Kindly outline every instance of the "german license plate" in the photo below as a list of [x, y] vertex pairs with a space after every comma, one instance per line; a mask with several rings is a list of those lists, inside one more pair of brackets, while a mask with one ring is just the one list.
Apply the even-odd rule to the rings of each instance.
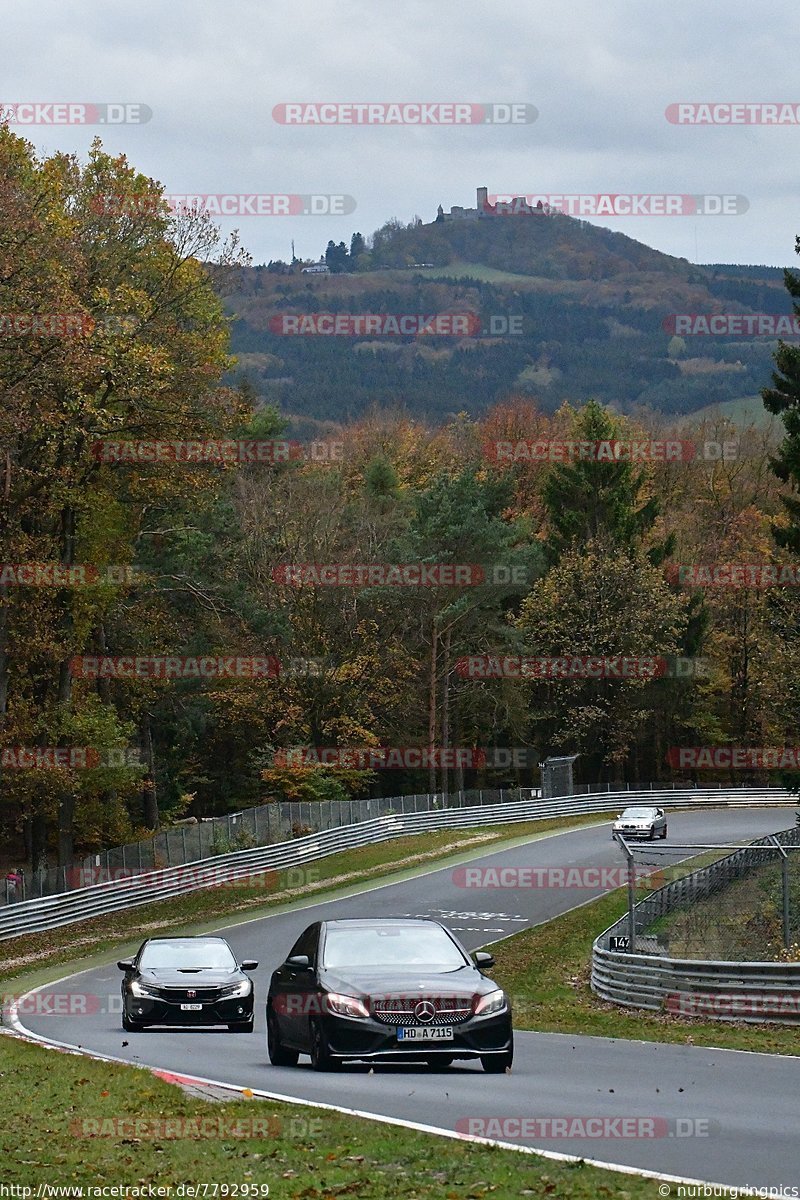
[[180, 1007], [182, 1011], [202, 1011], [203, 1005], [199, 1003], [182, 1003]]
[[453, 1040], [453, 1029], [449, 1027], [401, 1027], [397, 1029], [397, 1041], [439, 1040], [446, 1041]]

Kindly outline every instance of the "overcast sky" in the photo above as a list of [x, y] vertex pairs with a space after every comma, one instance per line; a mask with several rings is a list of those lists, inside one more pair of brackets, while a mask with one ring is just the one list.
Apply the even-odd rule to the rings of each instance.
[[[800, 118], [797, 42], [800, 10], [796, 0], [769, 0], [762, 8], [744, 0], [676, 0], [667, 6], [650, 0], [577, 0], [561, 5], [534, 0], [494, 5], [452, 0], [156, 0], [0, 0], [2, 105], [28, 101], [144, 103], [154, 114], [145, 125], [12, 125], [45, 153], [61, 148], [84, 154], [98, 132], [111, 152], [124, 151], [135, 166], [163, 183], [168, 194], [286, 194], [352, 196], [357, 207], [349, 216], [249, 216], [219, 222], [224, 231], [237, 226], [256, 263], [290, 255], [292, 238], [299, 257], [318, 257], [329, 239], [348, 241], [355, 229], [368, 235], [389, 218], [433, 220], [437, 204], [475, 205], [475, 186], [486, 185], [490, 193], [585, 194], [672, 194], [745, 196], [750, 208], [739, 215], [592, 217], [659, 249], [700, 262], [745, 262], [800, 266], [793, 251], [800, 224], [798, 181], [800, 124], [680, 125], [666, 120], [666, 106], [682, 101], [791, 103]], [[283, 125], [273, 118], [276, 104], [351, 101], [529, 104], [539, 112], [535, 121], [512, 125]]]

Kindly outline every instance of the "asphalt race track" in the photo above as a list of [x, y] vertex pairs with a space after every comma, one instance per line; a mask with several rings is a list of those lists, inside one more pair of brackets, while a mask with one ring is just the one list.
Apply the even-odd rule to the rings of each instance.
[[[429, 916], [446, 923], [471, 951], [582, 904], [600, 891], [572, 887], [476, 890], [457, 886], [452, 865], [392, 885], [372, 887], [362, 893], [222, 929], [239, 958], [258, 958], [255, 1033], [243, 1036], [223, 1030], [122, 1032], [119, 1017], [120, 974], [114, 963], [40, 989], [42, 998], [55, 994], [86, 995], [85, 1011], [68, 1017], [48, 1011], [48, 1000], [23, 1004], [22, 1027], [38, 1037], [154, 1067], [266, 1091], [287, 1098], [323, 1102], [448, 1130], [480, 1133], [498, 1140], [731, 1186], [790, 1188], [800, 1184], [800, 1059], [701, 1048], [550, 1034], [518, 1033], [512, 1074], [488, 1077], [477, 1064], [457, 1062], [449, 1069], [349, 1066], [332, 1075], [313, 1073], [305, 1056], [297, 1068], [272, 1068], [266, 1056], [263, 1001], [270, 975], [304, 927], [319, 916]], [[543, 839], [474, 860], [481, 867], [568, 867], [623, 866], [624, 858], [605, 825]], [[751, 839], [794, 824], [793, 809], [729, 810], [669, 814], [669, 841], [726, 842]], [[515, 1118], [661, 1118], [657, 1137], [550, 1138], [518, 1136]], [[503, 1119], [505, 1125], [467, 1125], [469, 1119]]]

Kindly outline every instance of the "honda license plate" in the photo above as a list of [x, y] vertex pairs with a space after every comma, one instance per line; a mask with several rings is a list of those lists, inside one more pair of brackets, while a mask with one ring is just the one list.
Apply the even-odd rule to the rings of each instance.
[[453, 1040], [453, 1029], [449, 1027], [423, 1027], [401, 1027], [397, 1029], [397, 1041], [441, 1040], [446, 1041]]
[[199, 1003], [182, 1003], [180, 1007], [182, 1011], [202, 1011], [203, 1006]]

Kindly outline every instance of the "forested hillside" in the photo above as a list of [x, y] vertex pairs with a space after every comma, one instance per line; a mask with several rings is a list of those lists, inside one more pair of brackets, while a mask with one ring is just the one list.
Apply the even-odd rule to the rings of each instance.
[[[558, 213], [543, 218], [504, 217], [404, 226], [394, 221], [375, 233], [367, 249], [350, 256], [345, 246], [329, 247], [332, 275], [310, 275], [283, 263], [243, 270], [227, 303], [239, 369], [262, 398], [275, 405], [301, 430], [315, 420], [352, 420], [377, 407], [399, 407], [413, 417], [440, 421], [464, 411], [475, 417], [519, 394], [534, 399], [543, 410], [553, 412], [565, 401], [579, 404], [589, 394], [625, 413], [644, 408], [676, 416], [755, 393], [763, 382], [777, 338], [732, 332], [675, 337], [675, 317], [684, 314], [787, 314], [791, 311], [780, 271], [773, 268], [698, 267], [655, 251], [626, 236]], [[301, 318], [325, 314], [429, 314], [455, 312], [475, 315], [468, 336], [326, 335]], [[291, 315], [300, 317], [299, 334], [285, 331]]]
[[[800, 518], [789, 491], [797, 476], [794, 442], [771, 464], [784, 428], [739, 430], [711, 417], [696, 428], [659, 413], [617, 414], [591, 396], [623, 410], [703, 376], [681, 369], [691, 358], [658, 329], [665, 310], [698, 312], [740, 286], [753, 304], [791, 307], [772, 275], [742, 279], [674, 263], [660, 272], [642, 250], [649, 283], [634, 274], [525, 288], [370, 271], [319, 279], [249, 269], [234, 245], [220, 243], [207, 221], [160, 208], [157, 186], [96, 146], [87, 164], [60, 155], [39, 163], [27, 143], [0, 128], [0, 287], [3, 313], [72, 314], [71, 335], [19, 323], [0, 345], [0, 531], [3, 571], [0, 581], [0, 825], [25, 859], [69, 862], [72, 855], [123, 841], [182, 814], [209, 815], [285, 797], [312, 799], [538, 781], [535, 764], [546, 755], [576, 753], [576, 777], [586, 782], [730, 777], [729, 771], [679, 769], [675, 747], [794, 745], [798, 723], [798, 588], [792, 585]], [[333, 337], [289, 337], [269, 331], [273, 316], [301, 311], [305, 311], [468, 312], [521, 314], [538, 333], [522, 339], [399, 339], [390, 346]], [[346, 752], [395, 748], [470, 751], [451, 769], [383, 768]], [[651, 446], [637, 460], [536, 455], [532, 447], [621, 442]], [[725, 357], [752, 392], [770, 384], [769, 347], [742, 346]], [[732, 563], [790, 570], [779, 587], [750, 574], [718, 587], [689, 568]], [[612, 662], [602, 673], [495, 670], [520, 659]], [[787, 380], [768, 396], [771, 411], [796, 410], [796, 352], [785, 346], [778, 363]], [[249, 380], [236, 382], [223, 304], [240, 314], [232, 334]], [[99, 192], [147, 200], [108, 214], [91, 203]], [[654, 670], [614, 673], [619, 659], [657, 662]], [[335, 766], [314, 763], [319, 747], [345, 754]], [[522, 749], [526, 756], [504, 765], [493, 749]], [[301, 437], [288, 423], [294, 412], [316, 433]], [[644, 351], [659, 345], [659, 376]], [[560, 403], [567, 378], [576, 403]]]

